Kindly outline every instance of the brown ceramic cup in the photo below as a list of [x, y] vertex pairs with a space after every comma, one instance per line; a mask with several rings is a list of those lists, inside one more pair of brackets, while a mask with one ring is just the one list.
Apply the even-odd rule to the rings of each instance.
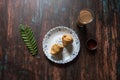
[[88, 39], [86, 43], [87, 50], [88, 49], [92, 51], [97, 49], [97, 41], [94, 39]]

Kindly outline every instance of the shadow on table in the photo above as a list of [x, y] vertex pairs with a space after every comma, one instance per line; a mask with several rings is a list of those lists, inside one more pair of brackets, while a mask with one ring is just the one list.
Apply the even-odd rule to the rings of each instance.
[[[63, 64], [58, 64], [51, 61], [47, 58], [46, 58], [50, 64], [54, 65], [54, 66], [62, 68], [63, 67], [64, 68], [69, 66], [75, 63], [79, 58], [80, 57], [79, 54], [78, 54], [75, 59], [74, 59], [70, 62]], [[80, 52], [79, 51], [79, 53], [80, 53]]]
[[3, 65], [5, 66], [1, 65], [0, 63], [0, 66], [3, 66], [2, 71], [1, 69], [2, 73], [2, 77], [1, 75], [0, 80], [34, 80], [35, 78], [35, 74], [27, 69], [21, 67], [21, 65], [15, 65], [15, 64], [11, 62], [7, 62], [6, 64]]

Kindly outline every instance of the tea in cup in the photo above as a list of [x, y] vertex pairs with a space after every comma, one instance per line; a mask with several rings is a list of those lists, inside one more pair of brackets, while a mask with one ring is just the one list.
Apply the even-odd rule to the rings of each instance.
[[89, 23], [93, 21], [93, 15], [92, 11], [91, 11], [87, 9], [82, 9], [84, 10], [81, 10], [78, 17], [78, 21], [79, 23], [84, 25]]

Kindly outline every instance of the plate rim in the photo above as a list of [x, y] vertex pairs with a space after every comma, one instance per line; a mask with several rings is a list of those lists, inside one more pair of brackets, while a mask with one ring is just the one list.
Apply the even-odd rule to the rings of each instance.
[[[68, 27], [64, 26], [59, 26], [55, 27], [51, 29], [45, 34], [43, 38], [42, 45], [43, 52], [44, 54], [47, 58], [48, 59], [53, 62], [59, 64], [65, 64], [70, 62], [75, 59], [78, 55], [80, 51], [81, 45], [80, 44], [80, 40], [78, 36], [74, 30]], [[57, 61], [52, 59], [49, 57], [48, 56], [45, 50], [44, 49], [44, 43], [46, 39], [46, 38], [50, 32], [56, 29], [58, 29], [59, 28], [64, 28], [73, 32], [74, 32], [74, 33], [76, 36], [78, 40], [79, 47], [77, 52], [76, 55], [69, 59], [65, 61], [64, 61], [60, 60], [62, 61]]]

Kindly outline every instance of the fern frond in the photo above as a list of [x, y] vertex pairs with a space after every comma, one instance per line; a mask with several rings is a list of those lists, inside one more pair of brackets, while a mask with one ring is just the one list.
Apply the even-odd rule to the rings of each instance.
[[38, 50], [35, 38], [34, 39], [34, 35], [31, 28], [25, 25], [21, 24], [20, 25], [20, 34], [23, 40], [29, 51], [33, 56], [37, 54]]

